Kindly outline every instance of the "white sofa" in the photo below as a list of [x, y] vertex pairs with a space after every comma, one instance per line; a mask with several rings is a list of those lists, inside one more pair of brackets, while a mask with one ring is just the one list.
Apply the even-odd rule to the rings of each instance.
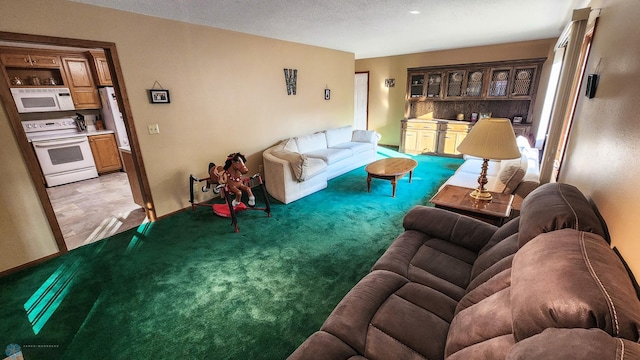
[[[522, 156], [518, 159], [497, 161], [492, 160], [488, 162], [487, 178], [488, 182], [484, 187], [489, 191], [508, 194], [514, 194], [513, 209], [519, 210], [523, 199], [532, 191], [539, 186], [539, 178], [540, 174], [539, 165], [539, 150], [531, 147], [527, 139], [519, 135], [516, 140]], [[447, 181], [443, 184], [441, 188], [448, 184], [468, 188], [478, 188], [478, 178], [481, 171], [482, 159], [465, 156], [465, 161]]]
[[377, 146], [379, 135], [375, 131], [353, 130], [352, 126], [343, 126], [308, 135], [286, 139], [267, 149], [263, 153], [264, 175], [265, 185], [269, 194], [274, 198], [286, 204], [323, 189], [327, 187], [328, 180], [376, 160]]

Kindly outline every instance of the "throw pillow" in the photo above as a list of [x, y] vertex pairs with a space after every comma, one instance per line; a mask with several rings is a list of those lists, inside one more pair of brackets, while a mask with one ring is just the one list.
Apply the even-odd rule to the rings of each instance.
[[528, 159], [523, 153], [520, 158], [511, 160], [502, 160], [500, 163], [500, 169], [498, 173], [498, 180], [504, 187], [501, 193], [510, 194], [513, 192], [523, 179], [526, 173], [528, 166]]
[[352, 126], [346, 126], [337, 128], [329, 129], [325, 131], [327, 143], [327, 146], [330, 147], [343, 143], [350, 142], [352, 137]]
[[272, 153], [273, 155], [281, 159], [288, 161], [294, 176], [298, 181], [303, 181], [306, 176], [305, 171], [308, 165], [308, 159], [306, 155], [295, 152], [293, 152], [283, 149], [273, 150]]
[[354, 130], [353, 132], [351, 141], [358, 142], [367, 142], [371, 143], [376, 144], [379, 139], [378, 137], [378, 133], [376, 131], [358, 130]]

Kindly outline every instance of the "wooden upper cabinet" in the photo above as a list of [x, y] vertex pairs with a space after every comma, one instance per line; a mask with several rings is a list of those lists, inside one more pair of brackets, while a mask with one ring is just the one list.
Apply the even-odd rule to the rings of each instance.
[[91, 60], [91, 69], [98, 86], [112, 86], [113, 84], [107, 60], [104, 52], [100, 51], [90, 51], [89, 56]]
[[89, 61], [86, 57], [74, 56], [64, 56], [61, 58], [67, 79], [67, 84], [70, 90], [74, 103], [76, 109], [97, 109], [101, 107], [100, 98], [91, 71]]
[[510, 94], [511, 98], [523, 98], [530, 99], [532, 95], [535, 81], [537, 74], [537, 66], [518, 66], [514, 67], [514, 75], [513, 84], [510, 89], [511, 90]]
[[409, 86], [408, 95], [408, 99], [417, 99], [424, 98], [425, 94], [424, 88], [426, 73], [410, 73], [408, 79], [408, 88]]
[[439, 71], [434, 72], [427, 72], [426, 89], [426, 98], [437, 99], [441, 97], [442, 87], [442, 83], [443, 73]]
[[467, 71], [458, 69], [456, 70], [451, 70], [446, 72], [446, 82], [445, 93], [444, 97], [447, 99], [461, 99], [465, 95], [464, 90], [466, 83], [466, 75]]
[[10, 53], [2, 53], [0, 57], [4, 66], [9, 67], [43, 68], [60, 68], [60, 59], [58, 56], [50, 55], [33, 54], [23, 53]]

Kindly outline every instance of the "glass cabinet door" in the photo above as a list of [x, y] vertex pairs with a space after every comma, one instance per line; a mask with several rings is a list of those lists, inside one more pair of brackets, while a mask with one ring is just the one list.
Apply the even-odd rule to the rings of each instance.
[[464, 96], [463, 89], [464, 91], [464, 85], [466, 74], [466, 70], [456, 70], [452, 71], [447, 71], [447, 80], [445, 94], [445, 98], [451, 98], [460, 97]]
[[514, 69], [510, 68], [493, 68], [491, 71], [491, 75], [489, 85], [489, 90], [487, 96], [493, 98], [507, 98], [509, 95], [509, 83], [513, 70]]
[[426, 96], [429, 98], [440, 98], [441, 94], [442, 74], [441, 72], [435, 72], [433, 73], [428, 73], [427, 83]]
[[424, 90], [425, 74], [412, 74], [409, 79], [409, 90], [410, 98], [417, 98], [424, 97]]
[[469, 98], [473, 98], [474, 97], [479, 98], [483, 96], [484, 79], [485, 75], [485, 70], [481, 69], [476, 70], [471, 70], [467, 72], [466, 91], [465, 96]]

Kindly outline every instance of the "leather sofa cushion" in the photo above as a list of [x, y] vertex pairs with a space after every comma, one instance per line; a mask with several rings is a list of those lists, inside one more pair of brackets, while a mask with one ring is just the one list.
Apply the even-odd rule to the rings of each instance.
[[358, 356], [355, 350], [338, 338], [331, 334], [323, 331], [317, 331], [308, 338], [287, 358], [290, 359], [316, 359], [316, 358], [341, 360], [352, 359], [365, 359]]
[[446, 358], [448, 360], [458, 360], [481, 359], [504, 359], [515, 342], [511, 333], [506, 335], [498, 336], [476, 344], [471, 345], [462, 349]]
[[511, 287], [511, 309], [513, 316], [513, 329], [516, 340], [522, 340], [540, 333], [547, 328], [599, 328], [614, 336], [637, 342], [640, 332], [640, 302], [637, 297], [634, 287], [625, 267], [603, 238], [595, 234], [568, 229], [562, 229], [549, 234], [541, 234], [519, 250], [513, 259]]
[[[503, 290], [496, 292], [477, 303], [463, 310], [456, 314], [450, 326], [446, 342], [445, 353], [447, 357], [461, 350], [501, 336], [512, 334], [512, 319], [510, 303], [510, 289], [507, 285]], [[488, 359], [495, 359], [499, 358], [496, 353], [486, 357]], [[503, 348], [495, 349], [494, 350], [504, 354], [508, 349]]]
[[327, 147], [333, 147], [336, 145], [352, 141], [353, 126], [349, 125], [350, 126], [344, 126], [342, 127], [325, 130]]
[[640, 344], [624, 339], [612, 337], [600, 329], [562, 329], [550, 328], [537, 335], [517, 343], [507, 356], [505, 360], [557, 360], [610, 359], [614, 360], [633, 359], [640, 359]]
[[369, 359], [424, 358], [443, 358], [445, 344], [449, 323], [453, 317], [456, 302], [443, 294], [426, 286], [410, 282], [405, 278], [392, 272], [377, 269], [367, 275], [351, 289], [336, 307], [320, 329], [339, 338], [361, 355]]
[[519, 230], [519, 246], [521, 247], [539, 234], [561, 229], [568, 228], [591, 232], [606, 237], [601, 221], [583, 194], [574, 186], [561, 183], [547, 183], [532, 191], [524, 200], [521, 208]]
[[455, 300], [459, 301], [464, 295], [469, 282], [472, 267], [477, 257], [477, 253], [487, 242], [498, 228], [484, 222], [441, 209], [423, 206], [416, 206], [407, 213], [402, 224], [406, 231], [399, 235], [373, 266], [373, 270], [380, 269], [392, 271], [410, 280], [433, 288]]

